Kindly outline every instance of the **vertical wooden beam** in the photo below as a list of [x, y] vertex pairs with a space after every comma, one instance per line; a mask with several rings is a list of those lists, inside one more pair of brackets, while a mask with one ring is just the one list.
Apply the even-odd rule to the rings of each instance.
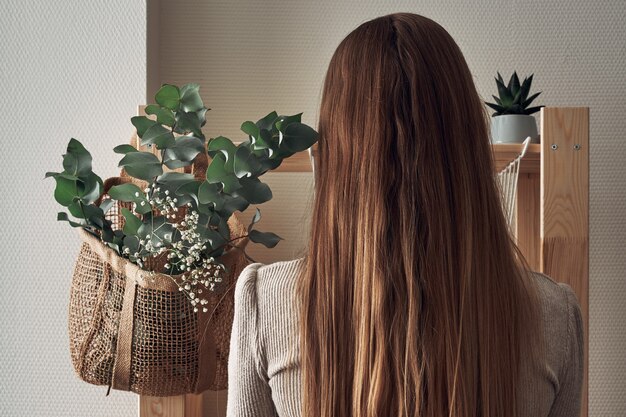
[[518, 246], [532, 269], [538, 272], [541, 268], [540, 263], [540, 206], [540, 177], [539, 173], [523, 173], [519, 173], [517, 196], [516, 238]]
[[541, 237], [542, 241], [541, 260], [542, 271], [556, 280], [567, 283], [574, 289], [581, 306], [584, 325], [584, 348], [585, 352], [584, 377], [582, 393], [581, 416], [586, 417], [588, 413], [588, 377], [589, 303], [588, 299], [589, 283], [588, 258], [589, 234], [589, 108], [541, 108], [541, 138], [542, 142], [541, 163]]
[[139, 405], [139, 417], [187, 417], [185, 413], [185, 398], [184, 394], [179, 396], [163, 397], [140, 396]]

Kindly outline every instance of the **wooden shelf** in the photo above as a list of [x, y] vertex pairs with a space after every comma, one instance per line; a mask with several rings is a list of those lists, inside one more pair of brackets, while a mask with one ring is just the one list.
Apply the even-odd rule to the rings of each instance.
[[[492, 146], [496, 171], [499, 171], [516, 158], [522, 152], [522, 144], [494, 144]], [[285, 159], [280, 166], [274, 172], [311, 172], [311, 164], [308, 151], [295, 153], [292, 157]], [[540, 164], [541, 144], [530, 144], [526, 154], [522, 161], [520, 169], [520, 173], [540, 173]], [[313, 154], [315, 155], [317, 147], [317, 143], [313, 147]]]
[[[522, 144], [493, 144], [492, 147], [495, 165], [498, 172], [504, 168], [509, 163], [515, 159], [522, 152]], [[541, 144], [534, 144], [529, 144], [527, 152], [521, 163], [520, 170], [521, 173], [540, 173]]]

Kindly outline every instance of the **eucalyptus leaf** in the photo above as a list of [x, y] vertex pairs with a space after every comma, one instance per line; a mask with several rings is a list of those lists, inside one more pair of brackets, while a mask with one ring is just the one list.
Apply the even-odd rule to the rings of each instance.
[[255, 154], [251, 153], [249, 149], [243, 146], [239, 146], [235, 154], [234, 163], [234, 167], [233, 165], [235, 175], [239, 178], [246, 177], [250, 177], [261, 173], [261, 166], [259, 162], [258, 158]]
[[190, 136], [181, 136], [176, 138], [174, 143], [164, 151], [164, 163], [169, 169], [174, 169], [189, 165], [191, 164], [196, 156], [205, 150], [204, 144], [202, 140], [196, 137]]
[[163, 170], [159, 159], [153, 154], [149, 152], [133, 152], [125, 155], [119, 163], [118, 166], [123, 167], [130, 176], [148, 181], [150, 181], [155, 177], [162, 174]]
[[128, 144], [117, 145], [113, 150], [114, 152], [120, 154], [126, 154], [132, 152], [137, 152], [138, 150], [134, 147]]
[[215, 183], [219, 182], [222, 183], [224, 192], [229, 194], [241, 187], [237, 176], [233, 173], [225, 169], [225, 159], [224, 155], [220, 153], [215, 155], [207, 169], [206, 174], [207, 181], [210, 183]]
[[270, 187], [266, 184], [262, 182], [257, 178], [244, 178], [239, 179], [242, 187], [237, 190], [233, 193], [233, 196], [240, 196], [246, 199], [250, 204], [261, 204], [272, 199], [272, 193]]
[[162, 107], [157, 105], [148, 105], [145, 109], [145, 113], [152, 115], [156, 115], [156, 119], [157, 123], [162, 124], [173, 127], [176, 121], [174, 114], [169, 108]]
[[160, 105], [174, 111], [178, 110], [180, 100], [180, 96], [178, 87], [168, 84], [164, 84], [157, 93], [155, 97], [156, 102]]
[[89, 172], [89, 174], [83, 178], [76, 182], [77, 186], [77, 194], [81, 199], [84, 204], [90, 204], [94, 202], [101, 196], [103, 189], [103, 183], [100, 177], [93, 173], [94, 172]]
[[76, 199], [78, 198], [77, 193], [78, 195], [77, 181], [69, 180], [60, 176], [55, 177], [56, 187], [54, 192], [54, 196], [57, 202], [63, 206], [67, 207]]
[[261, 232], [254, 229], [249, 231], [249, 236], [250, 240], [256, 243], [260, 243], [268, 248], [272, 248], [276, 246], [279, 241], [283, 239], [277, 235], [271, 232]]
[[176, 119], [175, 132], [183, 134], [193, 133], [196, 137], [201, 138], [205, 138], [201, 130], [201, 120], [195, 112], [184, 113], [186, 112], [176, 112]]
[[145, 200], [145, 196], [142, 191], [137, 185], [130, 183], [127, 183], [114, 186], [109, 189], [108, 193], [110, 197], [116, 200], [124, 202], [139, 202]]
[[87, 224], [84, 222], [75, 222], [69, 219], [67, 213], [61, 212], [60, 211], [57, 215], [57, 221], [65, 221], [69, 223], [72, 227], [85, 227]]
[[154, 126], [158, 122], [152, 120], [145, 116], [136, 116], [131, 118], [131, 122], [135, 127], [137, 131], [138, 137], [142, 138], [144, 134], [150, 127]]
[[306, 150], [316, 142], [318, 138], [318, 133], [308, 125], [298, 122], [293, 122], [286, 126], [284, 130], [283, 139], [281, 146], [283, 146], [288, 150], [292, 152], [298, 152]]
[[276, 111], [272, 111], [272, 112], [265, 116], [261, 119], [256, 122], [256, 124], [259, 128], [260, 129], [272, 130], [274, 127], [274, 123], [278, 117], [278, 115]]
[[163, 149], [173, 145], [175, 141], [173, 133], [169, 130], [159, 124], [155, 124], [147, 130], [142, 138], [141, 143], [143, 145], [147, 145], [152, 144], [156, 145], [158, 149]]
[[247, 229], [248, 233], [252, 229], [253, 225], [260, 221], [261, 217], [261, 211], [257, 208], [256, 207], [255, 213], [252, 218], [251, 221], [251, 222]]
[[208, 154], [213, 158], [217, 152], [221, 152], [225, 159], [225, 169], [228, 171], [234, 171], [233, 165], [234, 159], [235, 152], [236, 154], [237, 147], [231, 140], [222, 136], [218, 136], [220, 137], [213, 138], [208, 142], [207, 147]]
[[72, 138], [69, 142], [67, 148], [67, 153], [64, 155], [63, 164], [65, 172], [72, 175], [80, 177], [89, 174], [92, 169], [92, 159], [91, 155], [80, 142]]
[[304, 113], [298, 113], [298, 114], [290, 116], [280, 116], [278, 119], [275, 124], [277, 129], [283, 132], [286, 127], [290, 124], [294, 122], [302, 123], [301, 122], [301, 115]]
[[201, 110], [204, 106], [201, 98], [199, 92], [199, 85], [194, 83], [189, 83], [180, 88], [180, 99], [181, 109], [186, 112], [195, 112]]
[[213, 204], [213, 208], [216, 210], [222, 210], [224, 203], [224, 198], [222, 195], [219, 185], [215, 183], [210, 183], [205, 181], [200, 184], [197, 195], [199, 203], [205, 205], [209, 204]]
[[139, 228], [142, 224], [142, 221], [137, 217], [129, 210], [126, 208], [122, 207], [121, 210], [122, 215], [124, 216], [125, 222], [123, 229], [123, 232], [127, 235], [136, 235]]

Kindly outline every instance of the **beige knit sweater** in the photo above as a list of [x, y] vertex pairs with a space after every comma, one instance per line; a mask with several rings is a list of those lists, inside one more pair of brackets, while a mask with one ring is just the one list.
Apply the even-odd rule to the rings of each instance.
[[[227, 417], [249, 416], [254, 417], [278, 416], [293, 417], [300, 416], [301, 393], [300, 370], [298, 356], [298, 312], [294, 309], [296, 276], [304, 257], [288, 261], [283, 261], [270, 264], [252, 263], [243, 270], [236, 285], [235, 294], [235, 310], [228, 367], [229, 372], [227, 406]], [[547, 355], [541, 363], [530, 365], [523, 370], [519, 391], [522, 417], [570, 417], [579, 415], [583, 368], [583, 336], [580, 306], [572, 289], [567, 284], [557, 283], [545, 275], [536, 273], [535, 277], [542, 296], [543, 328], [546, 336]]]

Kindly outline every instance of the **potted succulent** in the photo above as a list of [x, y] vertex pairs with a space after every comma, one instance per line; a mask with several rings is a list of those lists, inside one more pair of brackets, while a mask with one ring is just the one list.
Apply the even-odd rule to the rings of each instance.
[[528, 107], [538, 97], [541, 92], [529, 96], [533, 76], [532, 74], [521, 82], [515, 70], [506, 86], [504, 80], [498, 71], [496, 80], [499, 97], [493, 96], [495, 103], [485, 102], [486, 105], [496, 111], [492, 114], [491, 133], [493, 143], [522, 143], [527, 137], [531, 136], [533, 142], [537, 143], [539, 138], [535, 118], [531, 115], [540, 110], [542, 106]]
[[254, 226], [261, 218], [258, 208], [246, 227], [237, 215], [252, 204], [261, 204], [273, 198], [269, 186], [258, 179], [265, 173], [278, 167], [284, 159], [309, 148], [317, 141], [318, 132], [300, 121], [302, 113], [286, 116], [271, 112], [256, 122], [246, 121], [240, 127], [248, 138], [237, 145], [223, 135], [206, 140], [202, 131], [207, 110], [200, 97], [198, 83], [179, 87], [165, 83], [156, 94], [155, 103], [146, 107], [146, 115], [131, 118], [139, 139], [136, 147], [125, 143], [112, 149], [120, 155], [121, 176], [103, 180], [92, 171], [92, 155], [78, 140], [71, 139], [63, 156], [63, 171], [46, 173], [56, 181], [54, 197], [68, 212], [59, 212], [57, 219], [78, 229], [82, 244], [73, 272], [69, 311], [70, 350], [74, 367], [79, 377], [90, 383], [152, 396], [165, 396], [225, 388], [229, 341], [233, 315], [233, 288], [239, 273], [251, 259], [245, 251], [248, 240], [272, 248], [282, 239], [274, 233], [258, 231]]

